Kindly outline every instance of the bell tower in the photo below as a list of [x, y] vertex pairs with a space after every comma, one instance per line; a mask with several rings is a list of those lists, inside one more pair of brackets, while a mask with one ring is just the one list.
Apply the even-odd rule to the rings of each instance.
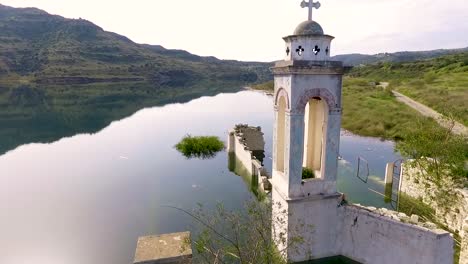
[[[343, 67], [341, 62], [330, 60], [332, 36], [325, 35], [321, 26], [313, 20], [308, 20], [298, 25], [292, 36], [283, 37], [286, 43], [284, 60], [277, 62], [273, 69], [275, 90], [274, 95], [275, 115], [273, 153], [273, 182], [282, 195], [289, 198], [301, 198], [319, 194], [336, 194], [336, 182], [341, 122], [341, 98]], [[303, 171], [313, 172], [313, 179], [302, 179]], [[318, 4], [310, 2], [313, 6]]]
[[[281, 228], [289, 241], [296, 235], [292, 230], [298, 225], [312, 225], [315, 232], [305, 232], [313, 244], [312, 254], [321, 258], [333, 255], [332, 250], [336, 237], [334, 229], [330, 227], [337, 219], [337, 205], [340, 201], [341, 194], [337, 192], [336, 184], [341, 124], [341, 98], [343, 67], [341, 62], [331, 60], [331, 43], [334, 37], [325, 34], [321, 26], [312, 19], [312, 9], [320, 7], [320, 3], [309, 0], [309, 2], [302, 1], [301, 6], [309, 8], [309, 19], [299, 24], [292, 35], [284, 37], [285, 45], [285, 55], [284, 60], [277, 62], [273, 69], [274, 79], [274, 105], [275, 117], [273, 143], [273, 170], [272, 181], [273, 187], [272, 196], [273, 204], [281, 204], [283, 211], [287, 211], [286, 222]], [[287, 258], [292, 261], [301, 261], [309, 259], [305, 254], [307, 245], [302, 245], [304, 250], [295, 253], [290, 250], [283, 248]]]

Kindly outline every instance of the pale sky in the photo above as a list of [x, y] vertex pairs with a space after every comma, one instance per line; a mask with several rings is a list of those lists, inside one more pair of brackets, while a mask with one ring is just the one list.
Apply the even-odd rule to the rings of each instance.
[[[299, 23], [307, 19], [307, 10], [299, 7], [301, 0], [127, 0], [0, 0], [1, 4], [17, 7], [36, 7], [51, 13], [70, 18], [84, 18], [107, 30], [126, 36], [138, 43], [157, 44], [172, 49], [183, 49], [198, 55], [213, 56], [223, 59], [229, 59], [259, 61], [273, 61], [283, 57], [284, 44], [282, 37], [291, 34]], [[443, 48], [460, 48], [468, 46], [468, 0], [321, 0], [322, 7], [318, 10], [314, 10], [314, 19], [323, 26], [325, 33], [336, 37], [331, 50], [333, 55], [347, 53], [364, 53], [369, 54], [410, 50], [427, 50]]]

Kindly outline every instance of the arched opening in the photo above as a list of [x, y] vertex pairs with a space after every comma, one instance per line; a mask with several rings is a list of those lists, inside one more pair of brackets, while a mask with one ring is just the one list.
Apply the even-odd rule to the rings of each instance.
[[325, 157], [325, 146], [327, 129], [328, 113], [328, 106], [325, 101], [318, 97], [314, 97], [309, 100], [305, 107], [304, 126], [305, 126], [304, 133], [304, 155], [303, 166], [305, 169], [303, 175], [305, 171], [309, 174], [313, 172], [313, 178], [323, 178], [322, 171], [322, 164]]
[[286, 102], [285, 97], [281, 96], [279, 99], [278, 103], [277, 124], [276, 133], [277, 137], [276, 148], [276, 170], [284, 173], [285, 161], [285, 122], [286, 106]]

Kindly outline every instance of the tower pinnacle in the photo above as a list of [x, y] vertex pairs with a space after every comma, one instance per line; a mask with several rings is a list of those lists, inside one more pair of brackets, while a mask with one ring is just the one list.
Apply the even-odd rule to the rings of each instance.
[[304, 0], [301, 3], [301, 7], [303, 8], [308, 7], [309, 11], [308, 16], [308, 20], [311, 21], [312, 19], [312, 14], [313, 8], [319, 9], [321, 6], [320, 2], [315, 2], [312, 0], [310, 0], [307, 2]]

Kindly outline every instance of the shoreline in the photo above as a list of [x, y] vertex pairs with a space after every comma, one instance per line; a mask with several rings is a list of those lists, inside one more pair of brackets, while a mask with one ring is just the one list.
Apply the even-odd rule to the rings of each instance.
[[249, 86], [244, 86], [243, 89], [249, 91], [260, 92], [270, 96], [273, 96], [274, 95], [274, 91], [265, 90], [257, 89], [253, 88]]

